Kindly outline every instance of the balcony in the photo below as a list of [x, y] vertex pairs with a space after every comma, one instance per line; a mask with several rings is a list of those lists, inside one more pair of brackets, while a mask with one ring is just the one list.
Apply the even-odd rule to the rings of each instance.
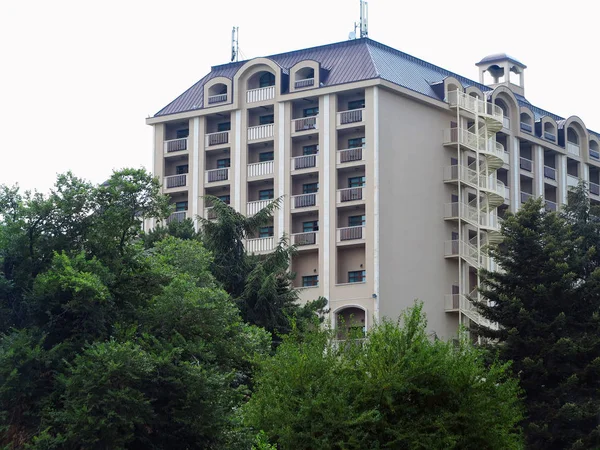
[[274, 124], [264, 124], [266, 125], [261, 125], [248, 128], [248, 140], [250, 141], [264, 139], [272, 138], [274, 135]]
[[493, 163], [493, 168], [497, 168], [508, 162], [508, 158], [503, 145], [495, 141], [495, 139], [488, 139], [464, 129], [457, 127], [444, 130], [444, 145], [459, 145], [464, 146], [474, 151], [484, 152], [486, 157], [493, 158], [492, 165]]
[[591, 194], [598, 196], [600, 196], [600, 185], [592, 182], [590, 182], [589, 185], [589, 190]]
[[187, 151], [188, 137], [164, 141], [164, 150], [165, 154], [182, 151]]
[[445, 241], [444, 246], [444, 257], [460, 257], [472, 266], [479, 269], [481, 267], [486, 268], [489, 266], [488, 262], [489, 258], [481, 253], [475, 244], [461, 240], [456, 239], [454, 240]]
[[552, 212], [553, 211], [557, 211], [557, 203], [549, 200], [545, 200], [545, 207], [546, 211]]
[[344, 125], [354, 123], [363, 122], [363, 114], [364, 108], [359, 109], [351, 110], [339, 112], [337, 114], [337, 126]]
[[205, 143], [206, 147], [221, 145], [229, 143], [229, 137], [230, 131], [221, 131], [223, 132], [210, 133], [205, 135]]
[[247, 91], [247, 97], [246, 99], [247, 103], [252, 103], [265, 101], [273, 99], [275, 96], [275, 86], [268, 86], [262, 88], [252, 89]]
[[479, 218], [479, 214], [476, 208], [462, 202], [455, 202], [451, 203], [444, 204], [444, 219], [460, 219], [468, 222], [475, 226], [477, 226], [480, 221]]
[[274, 244], [274, 237], [270, 236], [272, 237], [249, 239], [245, 240], [245, 247], [247, 252], [252, 253], [267, 253], [274, 250], [275, 245]]
[[579, 179], [578, 177], [573, 175], [567, 174], [567, 179], [566, 179], [568, 188], [569, 187], [577, 187], [579, 183]]
[[313, 86], [315, 82], [315, 78], [308, 78], [304, 79], [295, 81], [294, 85], [295, 89], [300, 89], [309, 87]]
[[246, 214], [247, 216], [251, 216], [254, 215], [266, 207], [274, 200], [270, 199], [267, 199], [269, 200], [264, 200], [252, 201], [247, 203]]
[[187, 174], [182, 174], [178, 175], [168, 176], [164, 177], [164, 188], [169, 189], [181, 187], [186, 187], [187, 185]]
[[532, 198], [533, 198], [533, 194], [521, 191], [520, 194], [520, 199], [521, 203], [525, 203], [528, 201]]
[[364, 187], [353, 187], [355, 188], [337, 189], [337, 202], [340, 203], [355, 201], [359, 201], [363, 200], [364, 196]]
[[454, 165], [450, 166], [446, 166], [444, 169], [444, 181], [457, 181], [459, 180], [464, 183], [469, 184], [474, 187], [478, 187], [478, 180], [479, 178], [476, 171], [464, 166]]
[[596, 150], [590, 149], [589, 152], [590, 158], [597, 160], [600, 160], [600, 152]]
[[307, 194], [296, 195], [291, 197], [291, 209], [293, 210], [305, 208], [313, 207], [317, 206], [317, 201], [318, 197], [316, 193], [311, 193]]
[[209, 105], [226, 102], [227, 100], [227, 92], [223, 94], [213, 95], [208, 97], [208, 103]]
[[340, 150], [337, 151], [337, 164], [341, 164], [358, 161], [364, 161], [364, 147], [355, 148]]
[[172, 222], [179, 222], [177, 223], [183, 222], [186, 218], [187, 212], [185, 211], [178, 211], [170, 214], [168, 218], [166, 219], [166, 223], [169, 224]]
[[580, 147], [578, 144], [571, 142], [567, 142], [567, 153], [572, 155], [579, 156], [580, 156]]
[[356, 226], [340, 228], [337, 229], [337, 242], [340, 243], [348, 241], [364, 240], [366, 236], [365, 235], [365, 226], [363, 225], [361, 226]]
[[525, 171], [529, 172], [533, 172], [533, 161], [529, 159], [522, 157], [520, 157], [520, 168]]
[[556, 135], [552, 133], [546, 132], [544, 132], [543, 135], [544, 139], [548, 140], [549, 141], [556, 142]]
[[205, 173], [206, 181], [209, 183], [216, 182], [225, 181], [229, 179], [229, 168], [218, 168], [220, 169], [207, 170]]
[[510, 129], [510, 118], [505, 116], [504, 115], [502, 119], [503, 127], [503, 128], [508, 129]]
[[556, 181], [556, 169], [548, 166], [544, 166], [544, 177], [552, 180]]
[[297, 233], [291, 235], [292, 241], [292, 245], [299, 247], [309, 246], [317, 244], [318, 240], [318, 231], [312, 231], [310, 232]]
[[503, 111], [499, 106], [485, 101], [461, 91], [456, 90], [448, 92], [448, 103], [453, 107], [459, 107], [477, 115], [488, 116], [500, 123], [502, 123], [503, 117]]
[[460, 304], [468, 300], [465, 295], [461, 294], [446, 294], [445, 297], [445, 312], [458, 312], [460, 308]]
[[309, 117], [301, 118], [297, 119], [293, 119], [291, 122], [292, 132], [300, 132], [310, 130], [316, 130], [318, 127], [318, 116], [311, 116]]
[[521, 122], [520, 125], [521, 130], [522, 130], [526, 132], [531, 133], [533, 132], [533, 128], [532, 125], [529, 124], [524, 122]]
[[317, 163], [318, 159], [316, 154], [308, 155], [295, 157], [291, 158], [291, 171], [300, 170], [317, 167]]
[[263, 162], [248, 164], [247, 169], [247, 174], [248, 178], [270, 175], [274, 173], [274, 161], [267, 161]]

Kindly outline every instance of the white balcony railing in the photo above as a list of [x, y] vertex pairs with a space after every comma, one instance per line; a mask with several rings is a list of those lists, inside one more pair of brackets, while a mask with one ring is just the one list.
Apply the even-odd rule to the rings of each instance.
[[291, 124], [293, 132], [299, 132], [309, 130], [318, 129], [318, 116], [311, 116], [303, 118], [293, 119]]
[[363, 122], [363, 114], [364, 108], [361, 109], [358, 109], [339, 112], [337, 114], [337, 125], [343, 125], [352, 123]]
[[459, 180], [465, 183], [477, 186], [479, 178], [476, 171], [464, 166], [460, 165], [454, 165], [450, 166], [446, 166], [444, 169], [444, 181], [448, 181]]
[[570, 187], [577, 187], [577, 186], [579, 182], [579, 178], [576, 176], [571, 175], [567, 174], [567, 186]]
[[520, 169], [524, 170], [528, 172], [533, 172], [533, 161], [529, 159], [524, 157], [520, 157]]
[[364, 187], [356, 187], [352, 188], [341, 189], [337, 190], [337, 202], [339, 203], [353, 201], [359, 201], [364, 199]]
[[307, 155], [295, 157], [291, 158], [291, 169], [292, 171], [296, 170], [300, 170], [310, 168], [317, 167], [318, 162], [317, 153], [312, 155]]
[[544, 166], [544, 178], [555, 180], [557, 179], [557, 173], [556, 168], [555, 168], [548, 166]]
[[164, 152], [169, 153], [187, 150], [188, 138], [182, 138], [164, 141]]
[[349, 162], [360, 161], [364, 161], [364, 147], [359, 147], [357, 148], [345, 149], [337, 151], [337, 163], [340, 164]]
[[248, 141], [254, 140], [270, 138], [274, 136], [274, 124], [264, 124], [266, 125], [261, 125], [248, 128]]
[[273, 174], [274, 172], [274, 161], [266, 161], [263, 162], [248, 164], [247, 169], [247, 177], [255, 177]]
[[503, 128], [508, 129], [510, 129], [510, 118], [505, 116], [503, 116]]
[[249, 216], [253, 215], [257, 213], [264, 208], [269, 205], [272, 200], [273, 199], [270, 199], [266, 200], [261, 200], [248, 202], [247, 205], [246, 214]]
[[225, 102], [227, 101], [227, 93], [223, 93], [225, 94], [221, 94], [213, 95], [208, 97], [208, 105], [213, 104]]
[[292, 210], [317, 206], [318, 201], [318, 197], [317, 193], [311, 193], [307, 194], [296, 195], [291, 197], [291, 208]]
[[218, 169], [207, 170], [205, 173], [206, 181], [210, 183], [214, 182], [225, 181], [229, 179], [229, 168], [220, 168]]
[[178, 175], [168, 176], [164, 177], [164, 187], [167, 189], [187, 186], [187, 174], [182, 174]]
[[186, 218], [187, 211], [177, 211], [172, 213], [171, 213], [167, 219], [166, 218], [166, 223], [168, 224], [172, 222], [183, 222]]
[[229, 131], [221, 131], [223, 132], [218, 132], [206, 134], [205, 141], [207, 147], [225, 144], [229, 143]]
[[245, 245], [247, 252], [252, 253], [260, 253], [269, 252], [274, 249], [274, 237], [266, 237], [264, 238], [248, 239], [245, 241]]
[[578, 156], [580, 156], [580, 147], [578, 144], [570, 142], [567, 142], [567, 153]]
[[315, 245], [318, 241], [318, 231], [312, 231], [310, 232], [297, 233], [291, 235], [292, 239], [292, 245], [299, 246]]
[[448, 103], [452, 106], [458, 106], [471, 112], [478, 115], [488, 115], [501, 122], [503, 121], [503, 111], [499, 106], [485, 101], [461, 91], [456, 90], [448, 92]]
[[296, 80], [294, 85], [295, 89], [299, 89], [308, 87], [313, 86], [315, 81], [314, 78], [306, 78], [308, 79]]
[[462, 240], [454, 239], [456, 240], [445, 241], [444, 246], [445, 257], [459, 256], [474, 267], [487, 267], [487, 260], [489, 259], [478, 250], [477, 246]]
[[590, 182], [589, 185], [589, 189], [590, 193], [596, 196], [600, 196], [600, 185], [596, 183]]
[[247, 103], [251, 103], [264, 101], [272, 99], [275, 97], [275, 86], [268, 86], [262, 88], [252, 89], [247, 91]]
[[444, 205], [444, 217], [448, 219], [457, 218], [470, 222], [476, 226], [480, 222], [479, 215], [477, 208], [469, 205], [462, 202], [454, 202], [452, 203], [448, 203]]
[[365, 239], [365, 225], [361, 226], [357, 226], [340, 228], [337, 229], [337, 243], [341, 242], [353, 240], [361, 240]]

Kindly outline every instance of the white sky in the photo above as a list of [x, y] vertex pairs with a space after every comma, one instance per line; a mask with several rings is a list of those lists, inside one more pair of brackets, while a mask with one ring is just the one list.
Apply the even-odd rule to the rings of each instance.
[[[151, 128], [145, 124], [145, 117], [152, 115], [207, 73], [212, 65], [229, 62], [231, 27], [240, 26], [240, 48], [246, 58], [262, 56], [345, 40], [359, 16], [359, 0], [212, 0], [102, 0], [0, 0], [0, 183], [45, 191], [52, 185], [57, 174], [71, 169], [76, 175], [97, 183], [106, 179], [114, 168], [151, 166]], [[534, 104], [562, 116], [579, 115], [590, 129], [600, 131], [599, 92], [595, 78], [600, 73], [598, 4], [589, 0], [549, 1], [515, 0], [427, 0], [369, 0], [369, 34], [371, 38], [469, 78], [479, 79], [475, 63], [488, 54], [506, 52], [526, 64], [525, 95]]]

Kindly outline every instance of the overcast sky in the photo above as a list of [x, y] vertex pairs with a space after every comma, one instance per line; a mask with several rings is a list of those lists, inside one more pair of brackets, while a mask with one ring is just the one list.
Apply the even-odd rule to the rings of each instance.
[[[213, 0], [119, 0], [0, 0], [0, 183], [18, 184], [25, 189], [49, 190], [57, 174], [71, 169], [77, 175], [97, 183], [106, 179], [114, 168], [151, 166], [151, 129], [144, 120], [158, 111], [209, 71], [211, 65], [229, 62], [231, 29], [235, 25], [240, 27], [240, 49], [246, 59], [345, 40], [359, 16], [359, 0]], [[525, 93], [529, 102], [562, 116], [579, 115], [591, 130], [600, 131], [599, 92], [595, 78], [600, 74], [598, 5], [588, 0], [553, 1], [509, 0], [430, 0], [426, 1], [370, 0], [368, 37], [475, 80], [479, 75], [474, 64], [489, 53], [506, 52], [527, 65]]]

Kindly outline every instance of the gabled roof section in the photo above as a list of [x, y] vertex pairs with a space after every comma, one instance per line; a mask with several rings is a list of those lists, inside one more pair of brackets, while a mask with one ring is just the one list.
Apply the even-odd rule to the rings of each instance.
[[495, 62], [508, 61], [525, 69], [527, 66], [515, 58], [505, 53], [497, 53], [499, 54], [494, 54], [486, 56], [480, 61], [476, 65], [478, 66], [486, 64], [491, 64]]

